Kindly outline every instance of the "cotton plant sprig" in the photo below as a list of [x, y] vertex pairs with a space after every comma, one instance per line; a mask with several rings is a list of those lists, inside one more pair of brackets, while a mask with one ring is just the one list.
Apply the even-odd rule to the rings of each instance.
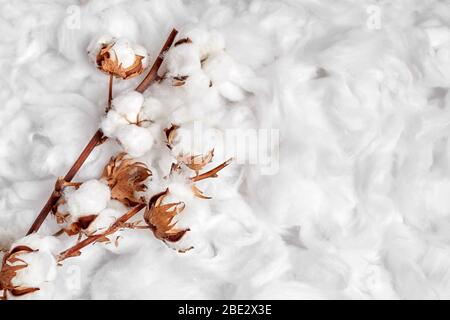
[[[176, 218], [185, 208], [185, 203], [174, 199], [177, 195], [171, 195], [169, 188], [148, 198], [144, 193], [148, 189], [152, 173], [145, 163], [137, 161], [133, 158], [143, 154], [149, 150], [141, 147], [140, 139], [133, 141], [120, 133], [131, 129], [138, 135], [127, 135], [134, 137], [141, 135], [141, 141], [146, 141], [146, 120], [142, 93], [154, 81], [159, 78], [158, 71], [166, 52], [174, 41], [177, 31], [173, 30], [148, 74], [134, 92], [122, 94], [110, 101], [107, 114], [102, 124], [102, 129], [96, 133], [65, 177], [57, 180], [52, 194], [28, 233], [35, 233], [51, 210], [58, 223], [62, 225], [61, 233], [65, 233], [69, 236], [78, 235], [78, 240], [74, 245], [58, 254], [54, 254], [37, 246], [16, 245], [5, 253], [0, 274], [0, 288], [3, 292], [3, 298], [7, 299], [7, 293], [18, 296], [38, 291], [41, 285], [52, 280], [53, 267], [60, 264], [67, 259], [81, 255], [83, 249], [92, 244], [112, 242], [118, 247], [119, 236], [113, 236], [121, 229], [150, 229], [155, 237], [167, 244], [177, 242], [191, 229], [178, 228]], [[180, 176], [191, 189], [194, 196], [203, 199], [210, 199], [196, 186], [196, 182], [218, 176], [218, 172], [230, 164], [230, 159], [210, 170], [202, 173], [214, 157], [214, 148], [203, 155], [172, 154], [175, 160], [170, 169], [170, 174], [163, 178], [169, 180], [176, 175]], [[83, 182], [72, 182], [73, 178], [92, 150], [104, 140], [112, 137], [122, 145], [124, 151], [113, 157], [105, 167], [101, 177]], [[134, 76], [143, 71], [143, 58], [134, 53], [134, 62], [126, 69], [121, 65], [118, 50], [112, 51], [117, 42], [102, 46], [96, 60], [98, 67], [108, 74], [116, 74], [125, 79]], [[180, 125], [173, 125], [164, 130], [169, 153], [172, 151], [172, 145]], [[42, 271], [37, 282], [26, 276], [32, 269], [36, 273]], [[133, 222], [129, 221], [145, 208], [142, 219]], [[188, 43], [190, 40], [181, 39], [176, 45]], [[177, 251], [185, 252], [193, 248], [189, 247]], [[36, 235], [31, 234], [21, 240], [25, 240]], [[181, 168], [186, 168], [194, 173], [187, 172]], [[109, 93], [111, 99], [111, 82]]]
[[[168, 37], [155, 61], [145, 77], [135, 90], [140, 93], [144, 92], [153, 82], [159, 78], [158, 71], [163, 61], [165, 53], [172, 45], [178, 32], [177, 30], [173, 29]], [[93, 136], [74, 163], [62, 180], [66, 182], [71, 182], [74, 177], [95, 147], [102, 143], [106, 139], [101, 129], [99, 129]], [[56, 189], [57, 185], [46, 203], [31, 226], [27, 233], [27, 235], [38, 231], [44, 221], [61, 196], [60, 192]]]

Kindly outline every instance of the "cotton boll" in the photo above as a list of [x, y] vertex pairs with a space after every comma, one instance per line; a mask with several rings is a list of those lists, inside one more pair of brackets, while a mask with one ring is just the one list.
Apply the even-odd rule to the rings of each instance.
[[117, 111], [113, 110], [109, 110], [105, 117], [103, 119], [101, 123], [101, 127], [102, 131], [106, 136], [110, 137], [114, 137], [115, 134], [119, 127], [121, 127], [129, 124], [127, 120], [120, 114]]
[[108, 201], [110, 200], [111, 194], [110, 190], [108, 186], [102, 182], [98, 180], [90, 180], [85, 182], [76, 190], [67, 197], [68, 210], [71, 215], [73, 219], [77, 220], [77, 218], [84, 215], [97, 214], [101, 211], [106, 208]]
[[22, 254], [20, 255], [20, 259], [27, 263], [27, 267], [23, 269], [18, 271], [16, 276], [13, 278], [12, 283], [15, 286], [31, 287], [32, 288], [39, 287], [42, 283], [51, 281], [56, 278], [56, 270], [57, 266], [56, 261], [54, 257], [51, 253], [39, 250], [39, 251]]
[[121, 67], [127, 68], [131, 66], [135, 61], [135, 53], [131, 44], [127, 39], [123, 38], [118, 38], [115, 42], [111, 51], [115, 56], [116, 60], [123, 66]]
[[197, 47], [193, 44], [183, 44], [172, 48], [167, 54], [166, 59], [165, 59], [168, 72], [170, 76], [188, 76], [192, 74], [201, 69], [201, 65], [199, 52]]
[[85, 230], [87, 234], [92, 235], [104, 232], [106, 230], [122, 215], [124, 214], [123, 210], [119, 210], [111, 208], [106, 208], [98, 213], [97, 217], [91, 222], [86, 230]]
[[227, 99], [233, 102], [237, 102], [242, 100], [245, 98], [245, 94], [243, 90], [241, 88], [234, 84], [230, 82], [226, 82], [219, 85], [219, 91], [223, 97], [224, 96]]
[[[209, 77], [205, 73], [199, 70], [190, 74], [184, 85], [183, 84], [182, 89], [188, 94], [189, 98], [193, 99], [194, 101], [199, 99], [202, 96], [206, 96], [209, 90], [211, 85], [211, 81]], [[213, 99], [208, 99], [206, 100], [210, 101]]]
[[154, 143], [154, 139], [151, 133], [148, 129], [132, 124], [128, 125], [119, 127], [116, 133], [116, 136], [126, 152], [132, 157], [139, 157], [143, 155], [151, 149]]
[[147, 97], [144, 102], [140, 113], [139, 116], [140, 119], [152, 120], [152, 121], [160, 118], [164, 116], [167, 112], [166, 108], [163, 105], [160, 100], [157, 99], [152, 97]]
[[17, 271], [15, 276], [10, 283], [14, 286], [17, 286], [31, 288], [39, 288], [42, 290], [45, 283], [53, 281], [56, 277], [57, 271], [57, 264], [54, 256], [54, 252], [59, 249], [59, 241], [53, 237], [43, 237], [37, 234], [32, 234], [15, 242], [11, 247], [12, 248], [23, 246], [27, 247], [35, 251], [19, 253], [18, 258], [22, 261], [14, 262], [8, 262], [8, 265], [22, 265], [26, 262], [26, 267]]
[[36, 233], [34, 233], [29, 235], [14, 242], [11, 247], [15, 247], [23, 245], [29, 247], [34, 250], [37, 250], [49, 252], [54, 252], [59, 249], [60, 242], [57, 238], [50, 236], [42, 236]]
[[118, 39], [106, 36], [103, 36], [89, 45], [88, 52], [90, 59], [96, 64], [99, 69], [108, 74], [124, 79], [128, 79], [141, 73], [148, 62], [146, 50], [143, 47], [133, 44], [128, 40], [124, 38], [118, 38]]
[[112, 101], [112, 108], [128, 121], [131, 122], [137, 122], [137, 118], [139, 113], [140, 112], [144, 102], [144, 98], [142, 94], [138, 92], [133, 90], [128, 92], [123, 93], [116, 97]]
[[225, 40], [221, 33], [214, 30], [209, 32], [204, 29], [196, 28], [186, 32], [186, 36], [194, 42], [198, 46], [201, 59], [207, 58], [210, 55], [212, 55], [225, 49]]
[[225, 52], [221, 52], [208, 58], [203, 65], [203, 69], [205, 73], [211, 80], [214, 86], [215, 85], [223, 84], [222, 83], [233, 79], [238, 73], [237, 66], [234, 60]]

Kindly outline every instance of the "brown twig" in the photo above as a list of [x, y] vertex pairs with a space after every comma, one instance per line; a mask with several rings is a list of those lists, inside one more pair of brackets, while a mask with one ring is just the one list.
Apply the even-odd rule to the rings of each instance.
[[80, 250], [87, 246], [100, 240], [104, 240], [108, 236], [112, 234], [118, 230], [118, 229], [122, 228], [124, 224], [146, 206], [146, 204], [139, 204], [131, 209], [114, 222], [106, 231], [100, 234], [90, 236], [83, 240], [84, 241], [79, 242], [70, 248], [62, 252], [58, 257], [58, 263], [68, 258], [78, 256], [81, 254]]
[[[158, 78], [158, 71], [163, 61], [165, 52], [170, 48], [178, 32], [176, 29], [173, 29], [170, 34], [153, 65], [147, 75], [137, 87], [135, 90], [142, 93]], [[106, 139], [100, 129], [94, 134], [94, 135], [89, 142], [64, 178], [65, 181], [70, 182], [74, 177], [95, 147]], [[44, 206], [28, 231], [27, 235], [38, 231], [40, 227], [45, 220], [52, 208], [60, 198], [60, 194], [54, 190]]]
[[143, 80], [137, 87], [135, 90], [138, 92], [143, 93], [154, 81], [158, 79], [158, 71], [164, 59], [165, 54], [172, 45], [178, 32], [176, 29], [172, 29], [172, 30], [161, 50], [153, 65], [147, 75]]
[[106, 111], [107, 112], [111, 109], [112, 101], [113, 82], [114, 75], [111, 73], [109, 77], [108, 92], [108, 101]]

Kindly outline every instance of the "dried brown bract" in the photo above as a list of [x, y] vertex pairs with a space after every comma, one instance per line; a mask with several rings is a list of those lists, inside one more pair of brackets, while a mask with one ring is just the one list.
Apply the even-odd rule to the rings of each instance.
[[136, 192], [141, 192], [147, 189], [145, 182], [152, 174], [152, 173], [143, 162], [136, 162], [132, 159], [126, 158], [126, 153], [121, 153], [115, 157], [112, 157], [108, 164], [106, 165], [102, 174], [101, 179], [106, 181], [111, 190], [111, 197], [119, 201], [128, 206], [134, 206], [144, 202], [143, 197], [136, 196]]
[[167, 143], [166, 143], [168, 148], [171, 149], [172, 149], [173, 140], [174, 140], [176, 134], [176, 130], [180, 127], [179, 126], [175, 124], [170, 124], [172, 125], [168, 128], [164, 128], [164, 133], [166, 137]]
[[191, 156], [189, 155], [185, 155], [177, 157], [178, 161], [183, 163], [184, 164], [190, 169], [196, 172], [197, 176], [199, 172], [199, 171], [203, 169], [205, 166], [211, 162], [214, 156], [214, 149], [212, 149], [205, 155], [195, 155]]
[[96, 62], [98, 69], [110, 75], [114, 75], [116, 77], [124, 79], [129, 79], [141, 74], [143, 72], [144, 68], [142, 61], [144, 58], [143, 56], [135, 55], [135, 61], [130, 67], [124, 68], [121, 63], [117, 60], [116, 56], [111, 51], [115, 43], [108, 44], [104, 44], [97, 54], [96, 58]]
[[193, 182], [197, 182], [206, 179], [210, 178], [214, 178], [218, 177], [218, 172], [225, 168], [226, 167], [232, 162], [232, 158], [230, 158], [216, 167], [206, 172], [195, 176], [190, 178], [190, 180]]
[[6, 301], [8, 292], [15, 296], [20, 296], [37, 291], [40, 288], [35, 288], [18, 286], [14, 286], [12, 283], [13, 278], [17, 275], [17, 272], [23, 269], [27, 268], [28, 264], [24, 261], [20, 259], [20, 255], [36, 251], [26, 246], [17, 246], [8, 253], [3, 257], [2, 266], [0, 273], [0, 290], [4, 291], [0, 299]]
[[194, 195], [195, 196], [201, 199], [211, 199], [211, 197], [207, 196], [204, 195], [203, 191], [201, 191], [194, 183], [191, 187], [191, 189]]
[[81, 233], [87, 229], [88, 229], [92, 222], [96, 219], [98, 215], [96, 214], [90, 214], [92, 215], [88, 215], [80, 217], [79, 217], [77, 221], [71, 224], [68, 228], [64, 229], [67, 235], [71, 236], [79, 234], [81, 237]]
[[179, 40], [176, 43], [175, 41], [174, 47], [175, 47], [182, 44], [188, 43], [192, 43], [192, 40], [191, 39], [187, 37], [188, 38], [183, 38]]
[[144, 217], [145, 222], [149, 225], [155, 236], [157, 238], [164, 241], [173, 242], [179, 241], [189, 229], [179, 229], [175, 228], [175, 223], [172, 222], [176, 215], [182, 211], [183, 211], [185, 206], [183, 202], [180, 202], [163, 204], [164, 199], [168, 196], [169, 191], [167, 188], [166, 190], [153, 196], [150, 200], [145, 212]]
[[172, 86], [178, 87], [179, 86], [183, 86], [186, 82], [186, 80], [190, 77], [186, 75], [182, 76], [177, 76], [172, 78]]

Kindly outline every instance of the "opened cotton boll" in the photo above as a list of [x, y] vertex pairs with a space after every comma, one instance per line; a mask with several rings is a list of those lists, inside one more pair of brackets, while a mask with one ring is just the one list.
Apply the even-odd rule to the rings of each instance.
[[143, 155], [151, 149], [154, 143], [154, 138], [151, 133], [151, 131], [145, 128], [132, 124], [130, 125], [122, 126], [118, 129], [116, 133], [116, 137], [125, 151], [132, 157], [139, 157]]
[[105, 209], [111, 197], [111, 193], [109, 187], [104, 183], [98, 180], [90, 180], [85, 182], [76, 190], [70, 193], [67, 197], [67, 208], [71, 216], [75, 220], [82, 216], [96, 214]]
[[129, 79], [142, 73], [144, 69], [148, 64], [148, 55], [146, 49], [139, 45], [133, 44], [128, 40], [124, 38], [117, 39], [109, 36], [103, 36], [98, 39], [93, 41], [88, 48], [88, 53], [91, 60], [95, 62], [98, 68], [105, 73], [124, 79]]
[[157, 99], [152, 97], [147, 97], [144, 102], [139, 115], [140, 120], [146, 120], [153, 121], [161, 118], [165, 116], [167, 112], [167, 108], [164, 107], [160, 100]]
[[89, 235], [94, 235], [106, 231], [110, 226], [116, 222], [118, 218], [119, 218], [128, 211], [128, 208], [119, 201], [115, 200], [110, 200], [106, 208], [98, 213], [97, 217], [92, 221], [86, 229], [85, 233]]
[[[203, 69], [205, 73], [212, 81], [213, 85], [217, 85], [223, 83], [227, 81], [231, 81], [238, 78], [240, 74], [239, 65], [235, 62], [233, 58], [225, 52], [222, 52], [210, 57], [205, 61], [203, 65]], [[244, 73], [244, 71], [241, 72]]]
[[133, 91], [126, 92], [119, 95], [112, 100], [112, 108], [124, 118], [127, 122], [136, 123], [138, 120], [138, 116], [141, 110], [144, 103], [144, 98], [142, 94], [138, 92], [133, 90]]
[[32, 234], [15, 242], [12, 246], [10, 251], [5, 255], [0, 273], [0, 289], [4, 290], [3, 296], [7, 297], [9, 292], [13, 296], [21, 296], [38, 291], [43, 284], [52, 281], [56, 278], [57, 270], [57, 264], [53, 253], [57, 248], [59, 243], [57, 239], [53, 237], [42, 237], [36, 234]]
[[195, 28], [190, 30], [185, 33], [185, 36], [191, 40], [192, 42], [196, 44], [199, 49], [201, 61], [209, 56], [221, 51], [225, 49], [225, 40], [223, 36], [218, 32], [213, 30], [209, 32], [207, 30], [199, 28]]
[[110, 137], [114, 137], [115, 133], [118, 129], [120, 127], [126, 125], [130, 124], [129, 123], [123, 116], [116, 111], [114, 110], [109, 110], [105, 117], [103, 119], [100, 126], [102, 131], [106, 136]]
[[168, 73], [168, 76], [175, 77], [179, 77], [188, 76], [192, 74], [201, 69], [201, 61], [200, 54], [198, 48], [195, 44], [191, 43], [184, 43], [173, 47], [167, 54], [165, 61]]
[[54, 280], [56, 276], [56, 269], [57, 265], [54, 257], [51, 253], [39, 250], [37, 251], [20, 254], [17, 256], [26, 263], [27, 267], [23, 269], [18, 271], [16, 277], [13, 278], [12, 283], [14, 286], [23, 287], [39, 287], [42, 283]]

